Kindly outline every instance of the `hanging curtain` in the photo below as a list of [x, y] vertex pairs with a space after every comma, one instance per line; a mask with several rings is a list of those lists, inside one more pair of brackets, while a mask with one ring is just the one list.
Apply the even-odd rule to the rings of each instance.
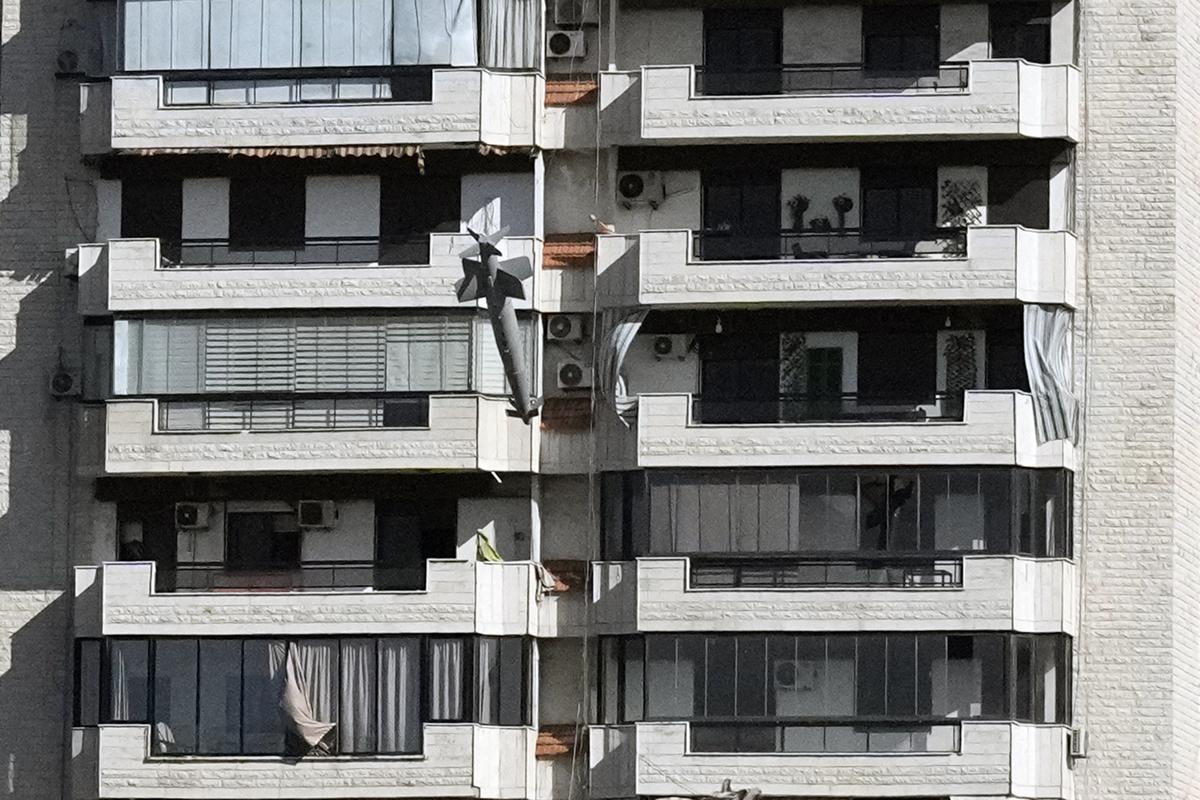
[[285, 680], [280, 705], [287, 727], [288, 739], [286, 748], [289, 754], [304, 755], [312, 753], [327, 754], [333, 752], [327, 737], [335, 727], [336, 699], [336, 643], [319, 640], [302, 640], [289, 643], [284, 667]]
[[419, 641], [414, 638], [379, 639], [378, 666], [378, 753], [415, 753], [420, 751], [421, 745], [419, 650]]
[[340, 752], [344, 754], [373, 752], [375, 748], [375, 720], [376, 666], [375, 641], [371, 639], [342, 640], [341, 661], [341, 684], [339, 734]]
[[535, 69], [539, 66], [540, 42], [542, 27], [541, 17], [543, 4], [542, 0], [480, 0], [480, 62], [482, 66], [497, 69]]
[[474, 686], [476, 694], [476, 719], [483, 724], [499, 724], [499, 677], [498, 672], [500, 639], [492, 637], [479, 637], [476, 641], [477, 653]]
[[1075, 442], [1078, 404], [1072, 389], [1072, 364], [1071, 353], [1072, 313], [1061, 306], [1025, 305], [1024, 318], [1024, 355], [1034, 406], [1034, 419], [1038, 443], [1064, 439]]
[[147, 701], [148, 647], [146, 640], [114, 640], [111, 646], [109, 687], [111, 720], [115, 722], [143, 722], [147, 716]]
[[648, 312], [644, 310], [623, 311], [616, 308], [603, 312], [602, 329], [606, 332], [601, 345], [599, 378], [601, 394], [607, 399], [626, 427], [637, 414], [637, 398], [626, 395], [626, 386], [621, 370], [626, 355]]
[[474, 0], [394, 0], [394, 18], [392, 63], [397, 65], [420, 64], [433, 64], [459, 66], [473, 66], [477, 64], [476, 28]]
[[462, 721], [465, 717], [463, 703], [464, 643], [462, 639], [431, 639], [429, 643], [430, 661], [430, 709], [431, 719], [437, 721]]

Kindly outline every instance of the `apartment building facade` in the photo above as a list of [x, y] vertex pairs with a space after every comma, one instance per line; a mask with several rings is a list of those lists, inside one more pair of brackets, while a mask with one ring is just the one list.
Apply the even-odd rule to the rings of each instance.
[[1191, 289], [1196, 11], [1185, 4], [1090, 2], [739, 2], [663, 0], [5, 0], [0, 58], [0, 236], [4, 236], [4, 430], [0, 680], [6, 794], [17, 798], [450, 798], [528, 800], [702, 797], [755, 788], [768, 798], [978, 800], [1188, 797], [1200, 789], [1200, 592], [1193, 420], [1197, 299]]

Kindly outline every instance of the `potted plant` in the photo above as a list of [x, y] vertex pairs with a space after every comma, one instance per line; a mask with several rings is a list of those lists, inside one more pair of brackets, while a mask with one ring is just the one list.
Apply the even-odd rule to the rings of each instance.
[[846, 225], [846, 216], [854, 207], [854, 201], [848, 196], [844, 194], [840, 194], [832, 199], [832, 204], [837, 214], [838, 220], [838, 228], [839, 232], [844, 232]]
[[806, 196], [802, 194], [796, 194], [789, 200], [787, 204], [792, 220], [792, 229], [796, 231], [800, 231], [804, 229], [805, 215], [810, 206], [810, 199]]
[[828, 232], [832, 230], [832, 225], [828, 217], [818, 217], [812, 219], [809, 224], [811, 230], [815, 232]]

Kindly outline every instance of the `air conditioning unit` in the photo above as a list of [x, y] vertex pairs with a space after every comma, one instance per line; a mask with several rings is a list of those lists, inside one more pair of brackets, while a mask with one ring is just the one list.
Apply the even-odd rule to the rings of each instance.
[[686, 357], [689, 347], [689, 337], [685, 335], [658, 335], [652, 341], [652, 350], [657, 361], [672, 357], [682, 360]]
[[336, 526], [338, 519], [337, 505], [334, 501], [324, 500], [300, 500], [297, 505], [297, 523], [299, 528], [307, 530], [314, 529], [329, 529]]
[[592, 370], [585, 364], [576, 360], [567, 360], [558, 363], [556, 368], [557, 382], [558, 388], [563, 390], [586, 389], [592, 387]]
[[210, 506], [206, 503], [188, 502], [177, 502], [175, 506], [175, 527], [180, 530], [194, 530], [205, 529], [209, 527]]
[[616, 186], [617, 194], [617, 200], [624, 208], [629, 209], [638, 205], [647, 205], [656, 210], [665, 198], [665, 188], [661, 172], [650, 172], [626, 172], [618, 173]]
[[56, 398], [62, 398], [75, 397], [81, 395], [81, 381], [77, 375], [66, 369], [59, 367], [50, 379], [49, 386], [49, 393]]
[[573, 30], [568, 31], [562, 30], [546, 32], [546, 57], [552, 59], [583, 58], [587, 52], [585, 35], [583, 31]]
[[555, 314], [548, 318], [546, 329], [548, 340], [564, 342], [582, 342], [585, 338], [583, 322], [583, 316], [574, 314]]
[[599, 0], [554, 0], [553, 4], [554, 10], [554, 22], [559, 25], [595, 25], [599, 23]]
[[1069, 756], [1073, 759], [1084, 759], [1088, 757], [1088, 735], [1085, 729], [1079, 728], [1074, 728], [1069, 731], [1068, 740]]

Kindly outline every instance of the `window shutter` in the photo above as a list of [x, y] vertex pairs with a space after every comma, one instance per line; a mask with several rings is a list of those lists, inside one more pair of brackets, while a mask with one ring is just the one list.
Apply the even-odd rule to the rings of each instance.
[[[489, 317], [476, 317], [475, 358], [475, 390], [482, 393], [499, 395], [508, 393], [510, 390]], [[532, 357], [530, 327], [530, 321], [522, 318], [519, 322], [520, 339], [518, 349], [532, 379]]]
[[201, 323], [189, 321], [158, 321], [146, 320], [143, 325], [139, 392], [147, 394], [192, 393], [198, 392]]
[[292, 391], [294, 384], [294, 334], [292, 320], [252, 320], [216, 320], [208, 322], [204, 343], [204, 391], [213, 392]]
[[386, 387], [388, 391], [465, 391], [470, 389], [471, 335], [472, 318], [423, 318], [395, 319], [387, 326]]
[[358, 391], [367, 392], [381, 390], [384, 385], [386, 324], [382, 321], [370, 320], [318, 320], [302, 320], [296, 327], [296, 390], [303, 392]]

